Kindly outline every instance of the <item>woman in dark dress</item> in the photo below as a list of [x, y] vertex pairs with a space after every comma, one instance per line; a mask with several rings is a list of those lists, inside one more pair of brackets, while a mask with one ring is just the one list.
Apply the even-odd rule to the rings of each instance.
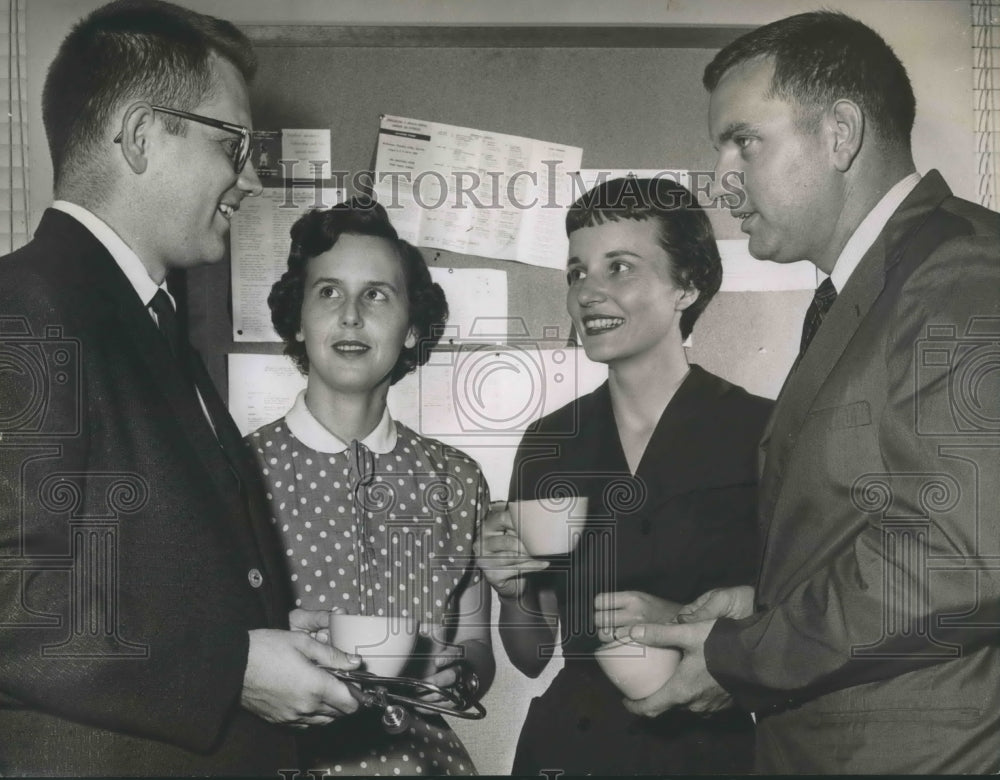
[[593, 651], [612, 638], [614, 629], [642, 622], [673, 620], [679, 608], [713, 587], [752, 583], [757, 555], [755, 518], [756, 446], [772, 403], [688, 363], [682, 343], [721, 283], [721, 263], [708, 218], [685, 188], [668, 180], [619, 179], [602, 184], [574, 203], [566, 219], [570, 243], [567, 307], [589, 358], [609, 365], [609, 379], [602, 387], [534, 423], [522, 439], [515, 461], [509, 500], [534, 500], [561, 493], [587, 496], [589, 504], [580, 541], [569, 556], [541, 561], [527, 556], [508, 511], [494, 511], [483, 529], [481, 566], [501, 601], [500, 633], [509, 657], [527, 676], [538, 676], [558, 641], [566, 663], [547, 691], [532, 702], [518, 745], [512, 773], [526, 776], [557, 769], [570, 774], [748, 773], [752, 765], [753, 724], [748, 713], [732, 710], [708, 717], [673, 711], [653, 720], [633, 716], [622, 706], [623, 697], [593, 659]]

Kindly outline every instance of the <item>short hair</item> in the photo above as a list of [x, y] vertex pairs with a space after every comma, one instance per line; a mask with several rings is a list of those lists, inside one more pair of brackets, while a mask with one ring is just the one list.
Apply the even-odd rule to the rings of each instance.
[[[144, 99], [153, 104], [191, 111], [216, 89], [210, 60], [213, 54], [230, 61], [249, 83], [258, 66], [250, 41], [231, 23], [159, 0], [117, 0], [93, 11], [75, 26], [62, 43], [48, 71], [42, 96], [43, 116], [57, 187], [67, 174], [83, 171], [97, 156], [102, 145], [110, 144], [106, 128], [123, 102]], [[164, 116], [165, 127], [170, 133], [183, 134], [184, 122], [178, 117]]]
[[681, 335], [684, 339], [692, 332], [695, 323], [721, 286], [722, 276], [721, 258], [708, 216], [687, 188], [668, 178], [643, 179], [628, 177], [603, 182], [583, 195], [571, 205], [566, 218], [567, 237], [579, 229], [627, 219], [638, 221], [654, 220], [657, 224], [659, 244], [669, 256], [669, 272], [674, 285], [685, 290], [697, 289], [699, 296], [680, 316]]
[[906, 70], [890, 46], [873, 30], [859, 21], [840, 12], [818, 11], [791, 16], [753, 30], [724, 47], [705, 68], [702, 82], [709, 92], [713, 92], [725, 74], [733, 68], [748, 61], [770, 59], [774, 61], [774, 72], [769, 96], [794, 101], [806, 110], [826, 108], [839, 99], [850, 99], [860, 107], [878, 137], [887, 142], [908, 148], [915, 115], [915, 99]]
[[392, 385], [427, 361], [431, 351], [440, 339], [448, 316], [448, 306], [443, 289], [433, 281], [426, 263], [419, 249], [399, 238], [383, 206], [368, 197], [356, 196], [329, 209], [309, 211], [297, 220], [290, 231], [292, 242], [285, 272], [272, 287], [268, 299], [273, 327], [285, 343], [284, 351], [304, 375], [309, 372], [309, 360], [304, 343], [295, 339], [301, 327], [301, 314], [309, 260], [331, 249], [343, 234], [383, 238], [393, 246], [402, 264], [409, 307], [409, 322], [416, 335], [416, 345], [403, 348], [391, 373]]

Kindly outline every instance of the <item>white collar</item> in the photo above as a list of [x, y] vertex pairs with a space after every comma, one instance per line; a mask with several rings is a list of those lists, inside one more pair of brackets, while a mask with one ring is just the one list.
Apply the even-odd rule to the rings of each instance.
[[[326, 428], [309, 410], [305, 401], [306, 390], [301, 390], [292, 407], [284, 418], [291, 433], [305, 445], [319, 452], [331, 454], [343, 452], [351, 446]], [[394, 449], [397, 438], [396, 428], [387, 406], [380, 421], [360, 443], [376, 454], [386, 454]]]
[[830, 278], [838, 292], [842, 291], [851, 275], [862, 259], [872, 246], [894, 213], [919, 182], [921, 177], [915, 172], [898, 181], [880, 200], [857, 227], [844, 247], [834, 266]]
[[170, 294], [165, 283], [158, 285], [151, 277], [138, 256], [109, 225], [87, 209], [77, 204], [63, 200], [57, 200], [52, 203], [52, 208], [63, 212], [74, 218], [90, 231], [107, 250], [129, 281], [144, 305], [148, 307], [158, 289], [163, 289], [170, 297], [176, 310], [176, 302]]

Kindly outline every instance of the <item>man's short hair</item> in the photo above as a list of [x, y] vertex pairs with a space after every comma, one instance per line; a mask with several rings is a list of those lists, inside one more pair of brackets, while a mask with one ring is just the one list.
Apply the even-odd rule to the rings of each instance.
[[724, 47], [706, 67], [703, 77], [704, 87], [712, 93], [727, 71], [746, 62], [770, 58], [775, 63], [770, 96], [796, 102], [806, 110], [826, 108], [839, 99], [850, 99], [860, 107], [870, 125], [882, 140], [891, 144], [902, 144], [908, 149], [915, 115], [915, 98], [905, 68], [891, 48], [875, 31], [857, 20], [839, 12], [819, 11], [791, 16], [753, 30]]
[[[96, 10], [79, 22], [65, 38], [48, 72], [43, 91], [43, 118], [57, 185], [69, 171], [86, 168], [102, 144], [110, 146], [113, 135], [107, 132], [114, 113], [127, 101], [138, 100], [189, 111], [202, 102], [214, 88], [211, 61], [213, 53], [231, 62], [249, 82], [256, 69], [256, 59], [250, 41], [231, 23], [159, 0], [118, 0]], [[183, 119], [164, 115], [167, 131], [182, 134]]]
[[709, 218], [688, 189], [676, 182], [662, 177], [647, 179], [628, 177], [602, 182], [576, 200], [568, 210], [565, 223], [567, 236], [580, 229], [624, 220], [653, 221], [657, 227], [658, 243], [668, 255], [670, 277], [676, 287], [685, 290], [697, 290], [699, 294], [696, 300], [680, 314], [680, 334], [684, 339], [691, 333], [695, 323], [720, 288], [723, 274], [721, 259]]

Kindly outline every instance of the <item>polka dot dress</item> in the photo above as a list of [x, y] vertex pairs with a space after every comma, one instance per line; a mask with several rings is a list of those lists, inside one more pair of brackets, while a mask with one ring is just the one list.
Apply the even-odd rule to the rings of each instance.
[[[471, 545], [489, 505], [488, 488], [477, 463], [458, 450], [420, 435], [395, 420], [395, 445], [388, 452], [378, 452], [355, 440], [340, 452], [321, 452], [303, 444], [283, 418], [260, 429], [247, 438], [263, 471], [273, 518], [284, 542], [296, 606], [317, 611], [338, 606], [348, 613], [412, 617], [426, 624], [442, 625], [443, 619], [455, 610], [461, 589], [480, 580]], [[411, 729], [397, 736], [384, 734], [376, 718], [344, 717], [353, 732], [364, 721], [365, 739], [355, 732], [348, 740], [331, 736], [321, 765], [333, 774], [364, 775], [476, 774], [463, 745], [440, 717], [417, 715]], [[330, 731], [344, 731], [344, 725], [336, 722]]]

